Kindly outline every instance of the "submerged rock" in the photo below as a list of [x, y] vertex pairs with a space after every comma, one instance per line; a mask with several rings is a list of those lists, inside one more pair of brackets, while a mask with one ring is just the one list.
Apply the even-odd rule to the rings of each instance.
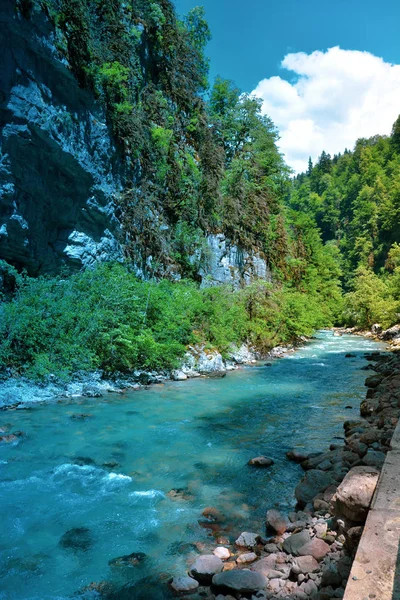
[[83, 457], [79, 456], [75, 458], [74, 459], [74, 464], [81, 466], [87, 466], [96, 465], [96, 464], [95, 460], [90, 457]]
[[64, 533], [60, 539], [59, 543], [62, 547], [70, 549], [76, 551], [81, 551], [85, 552], [89, 550], [93, 542], [92, 534], [89, 528], [85, 527], [79, 527], [77, 528], [73, 528]]
[[259, 456], [249, 460], [248, 465], [250, 466], [267, 468], [273, 465], [275, 463], [272, 459], [265, 456]]
[[202, 515], [209, 520], [213, 522], [223, 522], [226, 520], [224, 515], [222, 514], [220, 510], [214, 507], [207, 507], [202, 511]]
[[136, 566], [141, 563], [146, 559], [146, 554], [142, 552], [134, 552], [128, 555], [125, 555], [112, 559], [107, 563], [111, 566], [121, 567], [122, 566]]
[[308, 459], [308, 455], [296, 449], [294, 449], [287, 452], [286, 455], [288, 459], [294, 462], [300, 463], [305, 461]]
[[194, 496], [190, 491], [188, 488], [174, 488], [169, 491], [166, 495], [173, 501], [190, 501], [194, 500]]
[[88, 413], [87, 414], [83, 413], [78, 413], [76, 414], [72, 414], [70, 417], [71, 419], [76, 420], [85, 420], [93, 417], [93, 415]]
[[120, 467], [120, 463], [116, 461], [108, 461], [104, 463], [101, 465], [105, 468], [110, 469], [114, 469]]

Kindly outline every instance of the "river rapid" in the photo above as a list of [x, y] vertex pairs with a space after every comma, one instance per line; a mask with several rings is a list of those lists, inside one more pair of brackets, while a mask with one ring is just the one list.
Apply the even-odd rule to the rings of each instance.
[[[264, 532], [265, 511], [274, 505], [288, 511], [295, 504], [294, 489], [302, 475], [301, 467], [285, 459], [286, 451], [293, 448], [315, 451], [326, 449], [330, 442], [343, 437], [343, 420], [358, 417], [360, 401], [365, 397], [364, 352], [383, 349], [383, 345], [368, 339], [350, 335], [335, 337], [331, 331], [323, 331], [298, 351], [268, 366], [247, 367], [231, 373], [224, 379], [199, 379], [154, 386], [147, 390], [107, 396], [100, 399], [77, 399], [35, 406], [29, 410], [4, 411], [0, 413], [0, 426], [12, 431], [21, 430], [26, 434], [13, 443], [0, 445], [0, 600], [59, 600], [72, 598], [100, 598], [95, 591], [74, 594], [92, 582], [110, 581], [120, 590], [111, 598], [160, 599], [169, 597], [164, 581], [170, 576], [184, 573], [200, 548], [206, 548], [214, 529], [233, 542], [241, 531]], [[201, 514], [207, 506], [217, 507], [225, 516], [222, 526], [209, 525]], [[258, 469], [247, 466], [249, 459], [262, 453], [276, 462], [270, 469]], [[113, 559], [134, 552], [146, 554], [136, 565], [108, 564]], [[347, 353], [356, 353], [356, 358], [344, 358]]]

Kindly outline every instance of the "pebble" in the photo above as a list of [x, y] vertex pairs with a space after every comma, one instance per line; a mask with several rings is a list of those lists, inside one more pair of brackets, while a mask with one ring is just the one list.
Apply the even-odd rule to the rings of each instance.
[[257, 555], [253, 552], [249, 553], [240, 554], [236, 560], [238, 564], [242, 564], [251, 563], [257, 560]]
[[218, 547], [214, 549], [213, 554], [222, 560], [226, 560], [227, 559], [231, 556], [230, 552], [227, 548], [223, 547]]

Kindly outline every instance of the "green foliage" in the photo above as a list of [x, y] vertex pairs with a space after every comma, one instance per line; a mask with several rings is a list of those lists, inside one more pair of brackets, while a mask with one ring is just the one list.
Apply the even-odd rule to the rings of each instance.
[[[51, 373], [68, 380], [75, 372], [101, 368], [105, 373], [128, 372], [137, 369], [170, 369], [176, 367], [186, 350], [187, 345], [199, 342], [210, 345], [226, 354], [232, 344], [249, 343], [264, 352], [280, 341], [290, 341], [300, 334], [312, 333], [313, 328], [328, 324], [324, 307], [325, 291], [310, 293], [286, 286], [273, 286], [269, 283], [259, 282], [237, 291], [225, 286], [201, 289], [192, 281], [171, 282], [166, 280], [155, 282], [140, 281], [120, 265], [107, 264], [64, 278], [20, 278], [14, 299], [0, 306], [0, 364], [37, 380], [44, 380]], [[182, 231], [181, 236], [190, 237], [190, 232]]]
[[399, 305], [398, 300], [396, 301], [391, 293], [390, 285], [378, 276], [369, 268], [360, 265], [355, 274], [352, 289], [345, 297], [345, 302], [344, 319], [347, 324], [360, 326], [365, 328], [369, 328], [375, 323], [379, 323], [385, 328], [396, 322]]
[[334, 246], [340, 254], [344, 289], [349, 292], [345, 295], [343, 317], [346, 323], [368, 327], [375, 322], [380, 322], [383, 327], [392, 324], [398, 319], [400, 291], [398, 277], [400, 226], [400, 146], [398, 142], [400, 127], [400, 117], [394, 124], [391, 137], [378, 136], [358, 140], [353, 152], [346, 151], [332, 159], [324, 152], [314, 167], [310, 164], [307, 174], [300, 176], [294, 181], [289, 202], [293, 209], [307, 213], [321, 230], [323, 241]]

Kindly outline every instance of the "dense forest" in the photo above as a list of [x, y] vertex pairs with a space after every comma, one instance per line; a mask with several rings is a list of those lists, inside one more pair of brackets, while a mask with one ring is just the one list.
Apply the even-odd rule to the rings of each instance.
[[[240, 91], [233, 82], [218, 77], [210, 88], [205, 48], [211, 36], [202, 8], [195, 8], [183, 19], [178, 18], [170, 0], [122, 2], [118, 0], [17, 0], [17, 17], [29, 20], [43, 12], [53, 25], [57, 50], [68, 63], [80, 86], [91, 92], [106, 110], [107, 122], [127, 171], [127, 183], [118, 200], [118, 215], [124, 227], [125, 265], [100, 265], [85, 272], [33, 279], [9, 265], [1, 265], [8, 286], [0, 314], [0, 361], [6, 373], [23, 373], [40, 380], [52, 373], [68, 379], [75, 371], [100, 368], [107, 372], [125, 372], [134, 368], [159, 369], [176, 367], [188, 344], [200, 342], [226, 353], [232, 344], [248, 343], [260, 352], [319, 328], [342, 323], [367, 327], [378, 321], [385, 327], [395, 323], [399, 309], [400, 271], [399, 221], [400, 199], [400, 120], [394, 126], [392, 136], [358, 141], [354, 150], [332, 158], [324, 152], [306, 173], [293, 178], [277, 146], [279, 135], [271, 120], [263, 114], [260, 100]], [[198, 270], [207, 260], [206, 235], [220, 232], [249, 252], [260, 252], [269, 265], [274, 282], [256, 281], [240, 290], [232, 287], [198, 287]], [[144, 265], [145, 279], [135, 278], [129, 264], [140, 261]]]
[[310, 159], [308, 171], [295, 179], [289, 201], [291, 208], [309, 214], [320, 232], [325, 246], [332, 245], [339, 250], [343, 291], [343, 309], [340, 317], [343, 322], [364, 327], [379, 323], [386, 327], [398, 321], [400, 290], [400, 172], [400, 117], [394, 124], [390, 137], [380, 136], [358, 140], [353, 151], [347, 151], [333, 157], [323, 151], [314, 167]]

